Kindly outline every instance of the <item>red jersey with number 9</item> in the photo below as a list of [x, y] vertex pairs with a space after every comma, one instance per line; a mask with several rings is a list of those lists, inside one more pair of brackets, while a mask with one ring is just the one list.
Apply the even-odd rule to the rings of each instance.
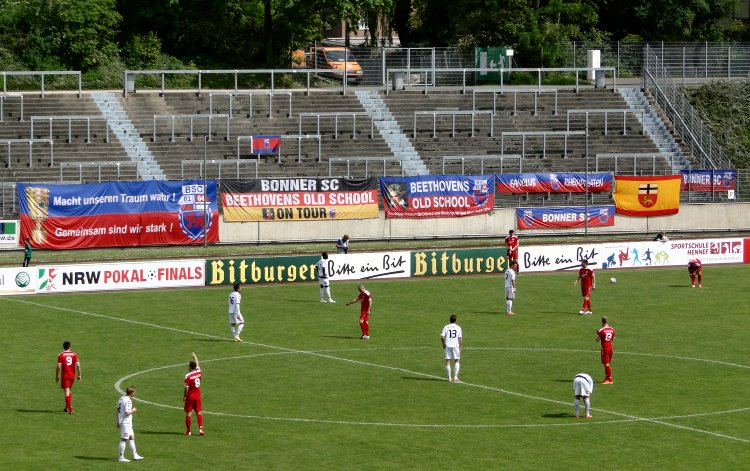
[[75, 365], [79, 362], [77, 354], [71, 351], [64, 351], [58, 355], [58, 362], [61, 366], [61, 379], [71, 379], [75, 378]]
[[200, 387], [202, 374], [200, 368], [196, 368], [196, 369], [186, 374], [184, 383], [186, 388], [187, 388], [186, 395], [189, 398], [193, 398], [200, 397]]

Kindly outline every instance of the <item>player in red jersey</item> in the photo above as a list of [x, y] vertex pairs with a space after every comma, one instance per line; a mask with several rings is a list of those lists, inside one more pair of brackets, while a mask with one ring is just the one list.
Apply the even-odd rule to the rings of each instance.
[[68, 340], [63, 343], [64, 351], [58, 355], [56, 373], [56, 382], [60, 382], [61, 387], [64, 391], [65, 397], [65, 404], [64, 412], [73, 413], [72, 402], [72, 394], [71, 390], [76, 376], [79, 384], [81, 380], [81, 369], [78, 356], [75, 352], [71, 351], [71, 344]]
[[347, 306], [357, 302], [361, 302], [360, 320], [359, 320], [362, 333], [361, 339], [369, 339], [369, 320], [372, 304], [372, 296], [361, 283], [358, 287], [359, 293], [358, 297], [347, 303]]
[[201, 392], [200, 390], [202, 374], [199, 365], [197, 355], [193, 352], [193, 360], [189, 364], [189, 373], [185, 375], [183, 400], [184, 402], [184, 410], [186, 413], [186, 430], [185, 435], [191, 435], [191, 427], [192, 419], [191, 414], [193, 410], [195, 411], [199, 428], [199, 433], [202, 437], [204, 434], [202, 412]]
[[583, 304], [581, 310], [579, 311], [579, 315], [592, 315], [590, 297], [592, 289], [595, 289], [595, 276], [594, 271], [588, 268], [588, 260], [584, 258], [581, 262], [581, 267], [574, 285], [581, 281], [581, 290], [583, 298]]
[[511, 261], [518, 261], [518, 251], [519, 241], [518, 237], [514, 235], [514, 231], [509, 229], [509, 235], [504, 240], [508, 258], [509, 262], [509, 267]]
[[697, 279], [699, 288], [702, 288], [702, 264], [700, 260], [696, 258], [689, 261], [688, 266], [688, 270], [690, 275], [691, 281], [691, 287], [695, 288], [696, 277]]
[[596, 341], [601, 343], [601, 361], [604, 366], [605, 373], [605, 377], [602, 383], [605, 384], [613, 384], [612, 375], [610, 364], [613, 354], [613, 348], [612, 343], [615, 337], [615, 332], [613, 328], [608, 325], [608, 317], [602, 317], [602, 327], [597, 332]]

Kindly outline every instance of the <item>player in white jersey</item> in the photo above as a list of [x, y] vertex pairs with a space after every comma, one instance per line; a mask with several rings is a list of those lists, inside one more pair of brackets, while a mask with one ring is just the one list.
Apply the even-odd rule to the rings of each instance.
[[515, 299], [516, 289], [516, 279], [518, 264], [514, 259], [510, 264], [508, 268], [505, 273], [505, 287], [506, 309], [506, 315], [513, 315], [512, 308], [513, 300]]
[[590, 397], [593, 392], [594, 382], [590, 375], [583, 373], [579, 373], [574, 378], [573, 385], [575, 400], [574, 399], [575, 414], [576, 418], [580, 418], [580, 399], [584, 398], [585, 416], [587, 419], [593, 417], [590, 413]]
[[[327, 252], [322, 252], [321, 259], [316, 263], [317, 274], [320, 284], [320, 299], [321, 303], [329, 302], [333, 303], [337, 302], [331, 297], [329, 282], [329, 275], [330, 275], [328, 267], [328, 256]], [[328, 299], [326, 302], [326, 296]]]
[[240, 284], [233, 284], [233, 293], [230, 293], [228, 300], [228, 312], [230, 328], [233, 339], [237, 342], [242, 342], [240, 334], [244, 327], [244, 319], [241, 313], [241, 303]]
[[[440, 336], [442, 345], [445, 350], [445, 368], [448, 376], [448, 380], [452, 382], [460, 382], [458, 375], [460, 367], [460, 353], [462, 346], [462, 330], [460, 326], [456, 324], [457, 316], [454, 314], [450, 316], [450, 323], [444, 326]], [[451, 361], [453, 361], [453, 374], [451, 374]]]
[[134, 387], [131, 386], [126, 389], [126, 394], [120, 397], [116, 408], [117, 419], [116, 426], [120, 429], [119, 458], [119, 462], [130, 462], [124, 455], [127, 441], [133, 454], [133, 459], [137, 461], [145, 459], [136, 452], [135, 439], [133, 429], [133, 420], [132, 416], [137, 410], [132, 403], [132, 399], [136, 391]]

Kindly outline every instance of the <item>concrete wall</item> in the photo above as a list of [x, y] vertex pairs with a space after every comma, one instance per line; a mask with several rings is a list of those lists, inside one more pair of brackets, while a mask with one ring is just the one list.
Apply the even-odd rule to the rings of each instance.
[[[225, 223], [220, 216], [220, 241], [226, 243], [296, 242], [301, 241], [336, 240], [346, 232], [354, 239], [377, 239], [381, 240], [398, 239], [478, 237], [494, 237], [507, 234], [507, 230], [515, 228], [515, 208], [496, 210], [488, 215], [460, 218], [413, 219], [394, 220], [385, 218], [382, 211], [377, 219], [276, 222]], [[750, 203], [730, 203], [726, 204], [682, 204], [678, 215], [647, 218], [615, 216], [615, 226], [589, 229], [589, 234], [600, 233], [655, 233], [662, 229], [668, 232], [711, 230], [750, 230]], [[546, 230], [522, 231], [523, 234], [581, 234], [582, 230], [560, 230]]]

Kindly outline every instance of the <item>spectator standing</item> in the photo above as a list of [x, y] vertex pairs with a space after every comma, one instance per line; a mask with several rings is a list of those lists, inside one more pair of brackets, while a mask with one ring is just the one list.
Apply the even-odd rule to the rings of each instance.
[[24, 254], [23, 267], [27, 267], [29, 266], [33, 251], [29, 238], [26, 238], [25, 241]]

